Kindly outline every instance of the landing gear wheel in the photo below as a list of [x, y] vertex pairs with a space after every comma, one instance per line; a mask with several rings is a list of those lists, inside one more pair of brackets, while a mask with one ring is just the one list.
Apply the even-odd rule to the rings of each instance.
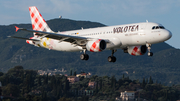
[[80, 57], [81, 60], [88, 60], [89, 59], [89, 55], [87, 54], [81, 54]]
[[111, 56], [108, 57], [108, 61], [111, 62], [116, 62], [116, 57], [113, 56], [114, 54], [117, 50], [112, 50], [112, 52]]
[[152, 52], [148, 52], [148, 56], [153, 56], [153, 53]]
[[109, 56], [108, 59], [109, 62], [116, 62], [116, 57], [112, 56]]
[[89, 55], [87, 54], [83, 54], [85, 55], [85, 59], [83, 60], [88, 60], [89, 59]]
[[153, 52], [149, 51], [151, 50], [151, 44], [147, 43], [146, 42], [146, 46], [148, 50], [148, 56], [153, 56]]
[[116, 62], [116, 57], [113, 56], [113, 61], [111, 62]]
[[83, 54], [81, 54], [80, 57], [81, 60], [84, 60], [85, 59], [85, 55]]
[[80, 57], [81, 60], [88, 60], [89, 59], [89, 55], [87, 54], [86, 53], [86, 49], [83, 50], [84, 54], [81, 54]]

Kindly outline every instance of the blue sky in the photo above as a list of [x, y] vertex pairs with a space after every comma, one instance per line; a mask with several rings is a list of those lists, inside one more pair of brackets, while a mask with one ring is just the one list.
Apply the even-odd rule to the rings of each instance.
[[66, 18], [76, 20], [80, 20], [98, 22], [109, 26], [114, 25], [126, 24], [133, 23], [144, 22], [147, 20], [150, 22], [155, 22], [159, 23], [163, 25], [172, 32], [173, 35], [171, 39], [165, 42], [176, 48], [180, 48], [179, 40], [180, 36], [178, 30], [180, 22], [180, 0], [1, 0], [0, 3], [0, 25], [18, 24], [25, 23], [30, 23], [29, 6], [37, 6], [38, 9], [41, 13], [45, 20], [49, 20], [54, 18], [58, 18], [60, 15], [64, 18]]

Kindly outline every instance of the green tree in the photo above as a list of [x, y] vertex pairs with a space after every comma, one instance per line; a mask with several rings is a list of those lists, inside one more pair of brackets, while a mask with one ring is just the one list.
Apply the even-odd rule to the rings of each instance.
[[15, 66], [14, 69], [18, 70], [22, 70], [24, 68], [21, 66]]
[[23, 98], [24, 96], [24, 88], [22, 88], [21, 95]]
[[74, 76], [76, 76], [76, 70], [73, 75]]
[[70, 76], [72, 76], [72, 70], [70, 70]]
[[115, 76], [112, 76], [111, 79], [111, 86], [113, 89], [114, 90], [115, 90], [116, 84], [116, 80]]
[[2, 93], [3, 91], [3, 95], [7, 95], [7, 96], [11, 95], [15, 97], [18, 97], [20, 94], [20, 90], [18, 86], [13, 84], [8, 84], [7, 87], [6, 85], [4, 89], [3, 87]]
[[42, 85], [41, 80], [41, 76], [38, 76], [38, 85], [41, 86]]
[[143, 89], [146, 85], [146, 83], [145, 78], [143, 78], [142, 85]]
[[146, 80], [146, 84], [148, 84], [148, 77]]
[[153, 80], [151, 76], [150, 76], [149, 80], [149, 84], [153, 84]]
[[97, 81], [95, 92], [97, 94], [99, 90], [98, 91], [98, 86], [99, 84], [97, 80], [96, 83]]
[[28, 74], [27, 74], [25, 79], [24, 82], [24, 86], [25, 86], [27, 91], [29, 92], [31, 87], [31, 77], [30, 76], [32, 75]]
[[100, 91], [102, 89], [103, 85], [102, 78], [101, 80], [100, 78], [99, 83]]
[[2, 72], [0, 72], [0, 76], [3, 76], [5, 74]]
[[87, 96], [83, 96], [81, 100], [82, 101], [89, 101], [89, 97]]
[[123, 78], [125, 77], [123, 73], [122, 79], [125, 79]]
[[2, 88], [0, 86], [0, 97], [2, 94]]
[[56, 79], [54, 75], [52, 77], [51, 75], [50, 84], [51, 88], [56, 89], [57, 87], [56, 83]]
[[48, 72], [46, 76], [44, 76], [43, 84], [47, 85], [48, 83]]
[[39, 96], [35, 96], [34, 98], [33, 96], [33, 101], [42, 101], [42, 98]]
[[59, 101], [73, 101], [69, 98], [67, 98], [63, 97], [58, 100]]
[[68, 81], [66, 76], [65, 82], [64, 91], [67, 93], [68, 92], [70, 88], [69, 85], [69, 81]]

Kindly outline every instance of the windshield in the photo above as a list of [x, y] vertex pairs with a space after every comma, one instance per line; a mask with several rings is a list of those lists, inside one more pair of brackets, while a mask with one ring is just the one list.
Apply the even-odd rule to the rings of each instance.
[[166, 29], [162, 26], [154, 26], [153, 25], [152, 30], [157, 29]]

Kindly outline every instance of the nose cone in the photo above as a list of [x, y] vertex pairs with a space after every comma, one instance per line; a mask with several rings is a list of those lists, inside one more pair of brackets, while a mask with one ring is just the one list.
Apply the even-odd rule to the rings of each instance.
[[169, 30], [167, 33], [167, 40], [171, 38], [172, 36], [172, 34]]
[[166, 30], [161, 34], [163, 34], [163, 38], [165, 41], [171, 38], [172, 37], [172, 33], [168, 30]]

